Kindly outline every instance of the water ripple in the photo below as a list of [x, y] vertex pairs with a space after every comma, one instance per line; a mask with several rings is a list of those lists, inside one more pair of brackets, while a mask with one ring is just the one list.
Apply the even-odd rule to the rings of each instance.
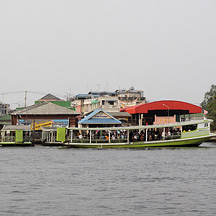
[[215, 144], [208, 144], [204, 147], [196, 148], [150, 149], [146, 150], [112, 149], [102, 149], [98, 150], [88, 149], [65, 149], [37, 147], [33, 148], [8, 148], [0, 149], [0, 157], [1, 165], [0, 172], [1, 176], [0, 197], [0, 211], [1, 215], [34, 215], [49, 215], [56, 216], [62, 215], [66, 216], [77, 215], [98, 215], [102, 216], [109, 215], [144, 215], [149, 216], [154, 215], [193, 216], [214, 215], [216, 211], [215, 203], [216, 197], [215, 183], [216, 177], [216, 151]]

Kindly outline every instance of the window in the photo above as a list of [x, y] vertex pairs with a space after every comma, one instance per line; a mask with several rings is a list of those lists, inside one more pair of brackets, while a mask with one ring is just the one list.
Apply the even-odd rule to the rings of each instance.
[[195, 125], [190, 125], [182, 126], [182, 131], [193, 131], [197, 129], [197, 124], [193, 124]]

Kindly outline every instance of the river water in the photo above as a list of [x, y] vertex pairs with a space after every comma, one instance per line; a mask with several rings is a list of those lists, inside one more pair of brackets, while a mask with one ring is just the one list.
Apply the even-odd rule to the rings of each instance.
[[39, 146], [24, 148], [0, 148], [0, 216], [15, 215], [32, 215], [68, 216], [123, 215], [131, 216], [136, 215], [145, 215], [149, 216], [162, 215], [183, 215], [188, 216], [192, 215], [196, 216], [201, 215], [216, 215], [216, 144], [210, 143], [205, 143], [197, 148], [167, 148], [134, 150], [126, 149], [60, 149], [56, 147], [45, 147]]

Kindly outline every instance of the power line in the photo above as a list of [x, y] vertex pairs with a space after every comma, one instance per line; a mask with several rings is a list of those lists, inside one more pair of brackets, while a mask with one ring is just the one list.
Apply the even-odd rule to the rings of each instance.
[[18, 91], [14, 92], [10, 92], [0, 93], [0, 95], [6, 95], [11, 94], [24, 93], [26, 91]]

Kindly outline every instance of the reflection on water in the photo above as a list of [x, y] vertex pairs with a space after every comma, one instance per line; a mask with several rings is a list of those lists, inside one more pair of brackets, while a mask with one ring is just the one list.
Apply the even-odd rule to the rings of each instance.
[[168, 148], [135, 150], [123, 149], [63, 149], [42, 147], [24, 148], [0, 148], [0, 158], [1, 166], [0, 170], [1, 182], [0, 211], [2, 215], [95, 215], [168, 215], [212, 215], [216, 213], [216, 208], [215, 204], [216, 196], [216, 190], [215, 186], [216, 176], [216, 144], [209, 143], [205, 143], [197, 148]]

